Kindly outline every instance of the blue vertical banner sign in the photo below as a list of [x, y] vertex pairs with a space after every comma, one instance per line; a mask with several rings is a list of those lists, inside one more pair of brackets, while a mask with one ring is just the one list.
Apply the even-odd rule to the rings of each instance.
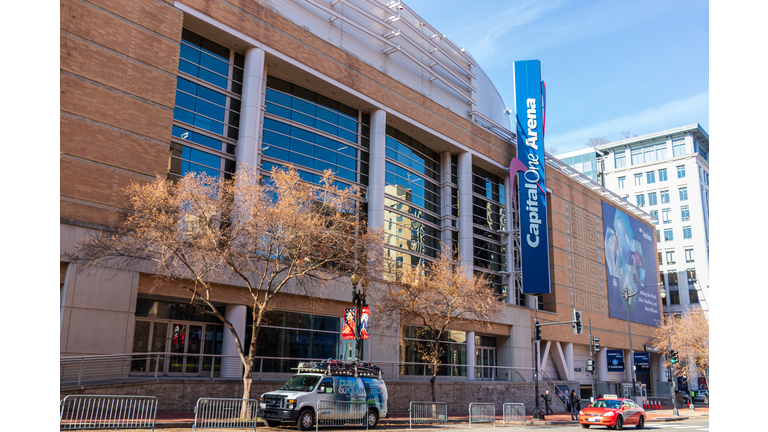
[[544, 107], [545, 99], [542, 95], [543, 84], [540, 74], [540, 62], [536, 60], [514, 61], [515, 103], [518, 159], [524, 164], [526, 169], [509, 175], [518, 175], [520, 211], [522, 282], [522, 291], [526, 294], [550, 294], [550, 272], [544, 146]]

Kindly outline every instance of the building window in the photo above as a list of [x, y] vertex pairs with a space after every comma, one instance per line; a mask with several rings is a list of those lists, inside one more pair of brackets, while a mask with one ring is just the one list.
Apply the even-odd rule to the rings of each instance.
[[656, 230], [656, 241], [657, 243], [661, 242], [660, 231], [661, 230]]
[[620, 150], [615, 152], [615, 164], [617, 169], [621, 168], [626, 166], [626, 151], [624, 150]]
[[694, 261], [693, 249], [685, 249], [685, 255], [686, 263], [693, 263]]
[[622, 177], [618, 177], [618, 189], [623, 189], [625, 186], [625, 178], [623, 175]]
[[662, 220], [664, 224], [667, 224], [672, 222], [671, 219], [671, 209], [667, 208], [666, 209], [662, 209]]
[[[659, 281], [665, 288], [666, 286], [665, 275], [663, 271], [659, 271]], [[659, 251], [659, 264], [662, 264], [661, 259], [661, 254]]]
[[659, 252], [657, 253], [658, 257], [658, 263], [659, 265], [663, 265], [664, 263], [663, 264], [662, 252]]
[[689, 268], [686, 272], [687, 272], [687, 280], [689, 285], [694, 285], [696, 281], [696, 270], [694, 269]]
[[634, 175], [634, 185], [637, 186], [641, 186], [642, 184], [642, 174], [640, 173]]
[[673, 141], [672, 145], [673, 149], [673, 157], [683, 156], [683, 155], [687, 154], [686, 151], [686, 146], [685, 139], [679, 139], [681, 140], [677, 140]]
[[684, 178], [686, 177], [685, 166], [683, 165], [676, 167], [677, 173], [677, 178], [679, 179]]
[[683, 239], [691, 239], [692, 237], [692, 235], [691, 226], [684, 226], [683, 229]]
[[686, 221], [690, 220], [690, 217], [689, 206], [687, 205], [683, 206], [681, 206], [681, 215], [682, 221]]
[[645, 205], [645, 195], [643, 194], [640, 194], [636, 195], [636, 202], [638, 207], [644, 207]]
[[670, 304], [673, 305], [679, 305], [680, 303], [679, 295], [679, 291], [675, 289], [670, 289], [669, 294]]
[[480, 167], [472, 165], [473, 185], [473, 205], [472, 209], [473, 219], [473, 263], [476, 272], [482, 273], [489, 278], [490, 288], [499, 295], [501, 300], [506, 303], [508, 299], [508, 286], [503, 283], [503, 277], [500, 272], [506, 272], [507, 254], [506, 244], [498, 233], [507, 229], [506, 221], [504, 180]]
[[689, 288], [689, 303], [691, 304], [695, 304], [699, 303], [698, 291], [694, 288]]
[[680, 201], [684, 201], [688, 200], [687, 187], [682, 187], [680, 188], [679, 189], [679, 195]]
[[648, 204], [649, 206], [656, 205], [657, 203], [657, 193], [655, 192], [650, 192], [652, 193], [648, 193]]
[[244, 56], [184, 28], [182, 34], [173, 123], [169, 158], [168, 179], [173, 181], [190, 172], [204, 173], [210, 176], [230, 178], [235, 169], [235, 149], [239, 135], [240, 101], [244, 62]]
[[658, 170], [659, 178], [659, 182], [663, 182], [668, 180], [667, 171], [666, 167], [665, 169], [660, 169]]
[[671, 228], [664, 230], [664, 236], [665, 242], [672, 241], [673, 241], [673, 229]]
[[666, 251], [666, 258], [667, 264], [675, 264], [675, 262], [674, 251]]
[[678, 274], [676, 270], [669, 270], [667, 273], [667, 277], [669, 285], [672, 287], [677, 287], [678, 285]]
[[651, 216], [656, 219], [656, 222], [653, 222], [654, 225], [657, 225], [658, 223], [658, 210], [651, 210], [650, 213]]
[[[421, 350], [426, 349], [429, 342], [435, 339], [426, 328], [404, 325], [401, 330], [400, 361], [406, 363], [422, 363], [418, 354]], [[439, 342], [439, 349], [441, 353], [440, 362], [444, 364], [467, 365], [466, 332], [448, 330], [441, 335]], [[452, 366], [453, 370], [446, 367], [439, 367], [436, 375], [466, 376], [466, 366]], [[400, 375], [422, 375], [424, 371], [422, 366], [417, 364], [400, 365]]]
[[669, 192], [668, 190], [664, 190], [659, 192], [661, 200], [661, 204], [665, 204], [670, 202]]
[[646, 173], [647, 184], [651, 184], [655, 183], [655, 172], [653, 171]]

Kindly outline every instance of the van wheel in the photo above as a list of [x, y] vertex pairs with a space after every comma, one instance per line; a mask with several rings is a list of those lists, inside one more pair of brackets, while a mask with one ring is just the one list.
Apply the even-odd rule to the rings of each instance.
[[369, 408], [367, 417], [368, 421], [368, 428], [371, 429], [375, 428], [378, 422], [378, 413], [374, 410], [370, 410]]
[[314, 413], [309, 409], [305, 409], [301, 411], [297, 420], [297, 429], [303, 431], [307, 431], [313, 429], [314, 425]]

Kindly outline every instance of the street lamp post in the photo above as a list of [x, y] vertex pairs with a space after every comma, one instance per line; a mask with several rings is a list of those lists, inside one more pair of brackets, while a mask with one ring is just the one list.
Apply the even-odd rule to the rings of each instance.
[[632, 379], [632, 395], [634, 398], [635, 392], [635, 380], [634, 363], [631, 333], [631, 323], [629, 303], [629, 298], [636, 296], [638, 294], [645, 289], [652, 286], [661, 287], [660, 295], [662, 299], [666, 297], [666, 292], [662, 281], [657, 284], [653, 284], [644, 286], [635, 292], [631, 294], [628, 293], [628, 286], [626, 286], [622, 297], [624, 297], [626, 303], [628, 327], [629, 345], [629, 362]]
[[355, 321], [356, 321], [355, 328], [355, 361], [362, 361], [362, 341], [360, 337], [361, 315], [362, 307], [366, 305], [366, 292], [365, 294], [366, 283], [364, 280], [362, 284], [362, 288], [358, 291], [357, 286], [360, 281], [360, 276], [355, 273], [350, 278], [352, 284], [353, 294], [353, 305], [354, 303], [356, 308]]

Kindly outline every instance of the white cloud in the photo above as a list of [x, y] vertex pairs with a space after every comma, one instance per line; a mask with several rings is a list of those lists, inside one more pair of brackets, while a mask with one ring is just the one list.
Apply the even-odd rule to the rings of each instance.
[[619, 140], [619, 132], [630, 129], [640, 135], [695, 123], [708, 124], [709, 92], [705, 92], [682, 100], [675, 100], [658, 107], [649, 108], [642, 111], [588, 126], [575, 130], [547, 135], [545, 139], [547, 147], [558, 147], [558, 153], [563, 153], [584, 148], [584, 143], [590, 138], [603, 135], [612, 141]]

